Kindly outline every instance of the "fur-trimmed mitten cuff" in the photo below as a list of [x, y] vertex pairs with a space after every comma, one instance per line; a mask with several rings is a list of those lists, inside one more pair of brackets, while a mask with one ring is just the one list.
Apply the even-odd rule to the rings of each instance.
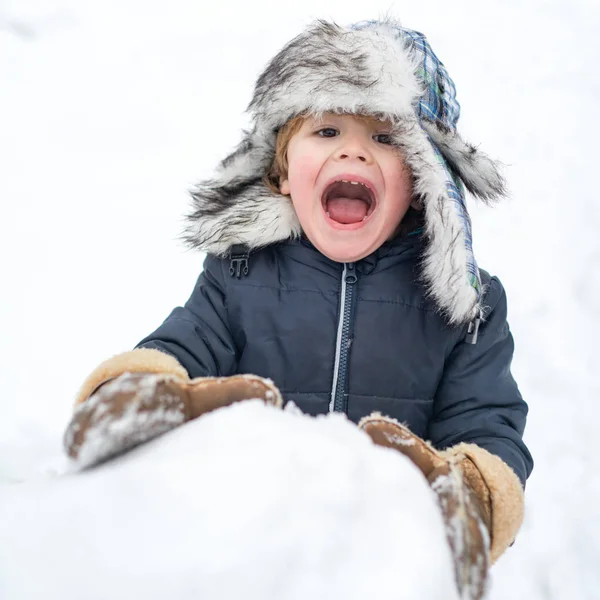
[[481, 600], [485, 594], [489, 561], [489, 534], [490, 525], [486, 520], [486, 511], [480, 506], [481, 501], [467, 481], [460, 468], [425, 441], [412, 433], [408, 428], [392, 418], [383, 416], [377, 412], [360, 420], [358, 426], [370, 436], [374, 443], [397, 451], [409, 458], [419, 469], [427, 479], [436, 497], [444, 522], [447, 538], [454, 562], [456, 581], [460, 597], [464, 600]]
[[440, 454], [453, 463], [459, 466], [469, 484], [478, 497], [485, 510], [489, 511], [489, 516], [491, 540], [490, 557], [493, 564], [513, 542], [521, 526], [524, 515], [524, 493], [519, 479], [512, 469], [501, 459], [475, 444], [462, 443], [447, 449]]
[[125, 373], [158, 373], [172, 375], [185, 381], [189, 381], [188, 373], [184, 368], [174, 357], [155, 349], [141, 348], [118, 354], [100, 364], [85, 380], [77, 394], [75, 402], [76, 406], [83, 402], [104, 383]]

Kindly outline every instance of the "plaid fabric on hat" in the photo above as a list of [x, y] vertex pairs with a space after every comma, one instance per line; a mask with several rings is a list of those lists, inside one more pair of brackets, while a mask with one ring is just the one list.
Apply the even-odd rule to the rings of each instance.
[[[460, 105], [456, 98], [456, 87], [443, 64], [438, 58], [422, 33], [401, 27], [395, 26], [393, 28], [399, 41], [409, 47], [418, 59], [416, 74], [424, 84], [423, 93], [415, 109], [419, 120], [435, 121], [447, 128], [455, 130], [460, 116]], [[438, 161], [446, 173], [446, 185], [448, 197], [452, 202], [456, 213], [462, 222], [465, 242], [466, 264], [470, 284], [477, 293], [477, 297], [481, 301], [482, 287], [479, 271], [472, 247], [472, 227], [466, 204], [463, 183], [456, 178], [431, 137], [427, 134]], [[358, 30], [381, 24], [377, 21], [372, 20], [358, 23], [351, 26], [352, 29]]]
[[[416, 74], [425, 85], [424, 90], [417, 110], [419, 118], [423, 118], [440, 122], [444, 126], [455, 130], [460, 114], [460, 106], [456, 99], [456, 89], [443, 64], [438, 58], [422, 33], [408, 29], [395, 26], [393, 28], [397, 38], [411, 49], [418, 58], [418, 66]], [[372, 20], [362, 22], [352, 25], [350, 29], [359, 30], [381, 24], [377, 21]]]
[[482, 296], [482, 286], [478, 266], [474, 255], [472, 241], [472, 226], [470, 217], [467, 210], [463, 184], [454, 175], [449, 168], [445, 160], [437, 147], [428, 135], [438, 161], [443, 168], [446, 174], [446, 188], [449, 199], [453, 202], [455, 211], [459, 217], [463, 227], [464, 237], [466, 266], [470, 284], [477, 293], [478, 301]]
[[403, 28], [399, 34], [404, 40], [410, 40], [409, 44], [421, 59], [417, 75], [422, 79], [426, 86], [425, 91], [419, 103], [419, 117], [438, 121], [447, 127], [455, 129], [460, 115], [460, 106], [456, 98], [456, 89], [443, 64], [437, 57], [423, 34]]

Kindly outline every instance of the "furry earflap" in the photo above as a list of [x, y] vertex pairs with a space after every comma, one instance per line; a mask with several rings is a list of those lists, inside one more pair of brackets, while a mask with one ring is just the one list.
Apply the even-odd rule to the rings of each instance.
[[493, 160], [484, 153], [474, 146], [465, 142], [457, 131], [423, 119], [423, 126], [452, 170], [461, 179], [468, 191], [487, 203], [501, 199], [506, 193], [505, 181], [500, 171], [498, 162]]

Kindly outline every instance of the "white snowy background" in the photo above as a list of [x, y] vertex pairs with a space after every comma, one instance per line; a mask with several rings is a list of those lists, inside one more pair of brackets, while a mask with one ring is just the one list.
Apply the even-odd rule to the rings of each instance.
[[[12, 511], [0, 515], [0, 528], [22, 527], [23, 539], [43, 546], [59, 565], [61, 529], [45, 530], [38, 541], [44, 505], [57, 506], [56, 484], [76, 495], [74, 479], [57, 477], [66, 471], [60, 444], [76, 389], [88, 372], [110, 355], [130, 348], [188, 297], [202, 264], [202, 256], [184, 251], [177, 239], [188, 203], [186, 190], [210, 171], [239, 140], [254, 80], [270, 56], [314, 18], [326, 17], [345, 23], [390, 13], [426, 35], [456, 82], [462, 108], [461, 129], [465, 137], [505, 162], [512, 198], [497, 209], [472, 208], [475, 249], [480, 265], [500, 277], [506, 287], [516, 348], [513, 371], [531, 408], [526, 438], [537, 464], [527, 487], [525, 524], [516, 544], [494, 568], [490, 599], [563, 600], [600, 598], [600, 458], [595, 449], [600, 411], [596, 344], [600, 336], [600, 209], [596, 191], [598, 120], [600, 4], [595, 0], [509, 0], [494, 3], [471, 0], [416, 2], [326, 0], [233, 2], [110, 0], [1, 0], [0, 15], [0, 501]], [[328, 419], [332, 439], [347, 441], [355, 461], [364, 460], [367, 445], [335, 419]], [[43, 597], [46, 553], [14, 552], [28, 560], [23, 573], [41, 573], [38, 592], [21, 598]], [[103, 502], [117, 515], [116, 495], [98, 485], [97, 529], [112, 522], [102, 511]], [[0, 536], [0, 591], [11, 549]], [[263, 422], [252, 407], [243, 409], [251, 424]], [[373, 465], [387, 464], [389, 453], [379, 451]], [[171, 441], [172, 445], [192, 443], [189, 433]], [[314, 424], [317, 449], [326, 443]], [[277, 426], [288, 427], [290, 415], [282, 414]], [[256, 441], [257, 457], [266, 450]], [[218, 456], [218, 443], [209, 451]]]

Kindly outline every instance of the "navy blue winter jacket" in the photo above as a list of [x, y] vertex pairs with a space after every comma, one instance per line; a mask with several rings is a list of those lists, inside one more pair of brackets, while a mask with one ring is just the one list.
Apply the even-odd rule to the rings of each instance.
[[499, 280], [482, 271], [482, 282], [488, 287], [483, 304], [488, 307], [476, 344], [466, 343], [466, 326], [449, 327], [417, 281], [417, 265], [421, 242], [418, 235], [389, 241], [366, 259], [344, 265], [328, 259], [305, 240], [290, 240], [250, 253], [248, 274], [239, 278], [230, 275], [230, 260], [208, 256], [193, 292], [185, 306], [176, 308], [159, 328], [138, 345], [172, 354], [186, 369], [190, 376], [226, 376], [246, 372], [273, 379], [286, 401], [292, 400], [304, 411], [315, 416], [332, 410], [343, 411], [354, 422], [376, 410], [395, 418], [440, 449], [464, 442], [477, 444], [503, 459], [524, 483], [534, 464], [522, 437], [528, 409], [510, 372], [514, 343], [508, 326], [506, 296]]

